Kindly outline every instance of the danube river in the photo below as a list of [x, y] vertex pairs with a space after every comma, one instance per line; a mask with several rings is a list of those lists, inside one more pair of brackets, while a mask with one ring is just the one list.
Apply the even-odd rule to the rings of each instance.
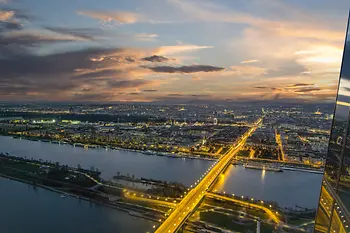
[[[208, 168], [214, 162], [206, 160], [177, 158], [173, 158], [162, 156], [150, 156], [135, 152], [119, 150], [91, 149], [86, 149], [69, 145], [60, 145], [37, 141], [32, 141], [16, 139], [9, 137], [0, 136], [0, 152], [7, 152], [15, 156], [33, 158], [53, 161], [68, 165], [75, 166], [79, 164], [84, 168], [89, 168], [93, 166], [102, 172], [102, 177], [106, 179], [110, 179], [119, 172], [124, 175], [128, 174], [140, 177], [162, 180], [180, 182], [186, 185], [193, 184]], [[295, 207], [295, 205], [308, 208], [316, 208], [318, 200], [322, 176], [321, 174], [317, 174], [295, 171], [273, 172], [267, 172], [246, 169], [241, 166], [231, 166], [219, 180], [215, 188], [219, 191], [252, 197], [265, 200], [276, 201], [279, 205], [284, 206]]]
[[246, 169], [242, 166], [231, 165], [225, 172], [224, 174], [219, 177], [218, 181], [213, 188], [214, 191], [223, 192], [234, 194], [237, 196], [246, 196], [246, 195], [255, 199], [277, 202], [280, 206], [289, 207], [293, 207], [297, 206], [307, 208], [316, 208], [318, 203], [322, 178], [322, 174], [318, 174], [305, 172], [295, 171], [274, 172], [251, 169]]
[[92, 233], [101, 232], [105, 233], [128, 232], [142, 233], [152, 229], [152, 222], [134, 217], [125, 212], [120, 211], [74, 198], [70, 197], [62, 198], [58, 193], [39, 188], [35, 189], [30, 185], [6, 179], [0, 177], [0, 204], [1, 208], [0, 215], [1, 222], [0, 233], [25, 233], [29, 232], [44, 233], [48, 232], [53, 233], [73, 233], [77, 232]]

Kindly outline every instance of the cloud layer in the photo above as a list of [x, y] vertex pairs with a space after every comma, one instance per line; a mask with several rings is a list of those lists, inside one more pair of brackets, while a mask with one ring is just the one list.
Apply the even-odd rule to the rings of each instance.
[[[236, 1], [182, 0], [159, 1], [153, 6], [137, 0], [135, 4], [127, 1], [122, 5], [118, 2], [101, 2], [98, 7], [88, 0], [82, 4], [73, 4], [70, 11], [65, 10], [64, 3], [58, 1], [57, 10], [45, 5], [41, 11], [31, 6], [24, 10], [24, 4], [21, 10], [13, 8], [10, 1], [0, 11], [0, 99], [5, 100], [35, 100], [123, 101], [192, 100], [274, 100], [287, 99], [309, 101], [334, 100], [343, 50], [345, 21], [339, 15], [343, 8], [338, 6], [326, 7], [326, 0], [320, 0], [320, 7], [316, 9], [308, 9], [305, 3], [296, 4], [292, 1]], [[345, 65], [342, 72], [343, 79], [350, 79], [350, 72]], [[336, 13], [320, 13], [322, 9], [329, 11], [334, 8]], [[57, 19], [63, 16], [64, 20], [57, 23]], [[348, 48], [344, 55], [350, 57]], [[343, 87], [343, 92], [349, 91]]]

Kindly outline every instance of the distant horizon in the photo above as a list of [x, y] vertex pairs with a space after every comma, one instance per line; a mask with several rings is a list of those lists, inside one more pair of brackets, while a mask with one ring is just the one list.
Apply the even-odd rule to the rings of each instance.
[[42, 100], [32, 101], [0, 101], [0, 104], [5, 105], [12, 105], [41, 104], [45, 105], [46, 104], [51, 104], [74, 105], [106, 105], [129, 104], [145, 104], [145, 105], [149, 104], [172, 105], [201, 105], [205, 104], [210, 105], [225, 105], [234, 104], [241, 105], [262, 104], [266, 104], [266, 106], [279, 104], [292, 105], [336, 105], [335, 99], [334, 101], [316, 101], [310, 102], [297, 100], [285, 99], [281, 99], [279, 100], [226, 100], [221, 101], [217, 100], [207, 100], [209, 101], [204, 100], [196, 101], [188, 100], [187, 102], [181, 101], [174, 101], [170, 102], [162, 101], [138, 102], [131, 102], [133, 101], [126, 102], [110, 101], [112, 102], [94, 101], [46, 101]]

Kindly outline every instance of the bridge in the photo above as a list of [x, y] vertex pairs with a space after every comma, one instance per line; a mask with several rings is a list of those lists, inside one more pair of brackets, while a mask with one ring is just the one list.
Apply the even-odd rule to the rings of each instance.
[[202, 200], [208, 190], [218, 177], [230, 164], [232, 159], [236, 154], [244, 145], [248, 137], [257, 129], [259, 125], [262, 121], [263, 117], [254, 123], [252, 127], [237, 141], [236, 145], [233, 145], [225, 155], [224, 155], [209, 168], [202, 179], [195, 183], [196, 186], [192, 189], [187, 194], [170, 214], [168, 218], [159, 226], [155, 233], [173, 233], [177, 231], [185, 223], [187, 219], [195, 209]]

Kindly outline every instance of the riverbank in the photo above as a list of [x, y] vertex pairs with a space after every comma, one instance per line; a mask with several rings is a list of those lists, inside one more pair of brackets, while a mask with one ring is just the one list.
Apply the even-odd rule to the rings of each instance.
[[[99, 190], [98, 177], [94, 178], [87, 174], [76, 170], [70, 170], [65, 166], [43, 166], [47, 163], [40, 164], [39, 161], [33, 161], [29, 162], [23, 159], [13, 159], [9, 156], [2, 155], [0, 158], [0, 175], [1, 177], [28, 184], [32, 186], [41, 188], [61, 194], [64, 198], [68, 196], [86, 201], [91, 202], [127, 212], [130, 215], [153, 221], [157, 221], [158, 217], [164, 213], [155, 205], [151, 209], [149, 206], [150, 202], [143, 206], [132, 202], [132, 200], [124, 200], [122, 188], [118, 188], [112, 192], [108, 192], [107, 190]], [[133, 213], [138, 212], [137, 216]], [[107, 186], [111, 188], [113, 186]]]
[[127, 213], [131, 216], [148, 220], [153, 222], [157, 222], [158, 218], [156, 217], [152, 218], [148, 216], [145, 216], [143, 211], [141, 211], [137, 212], [137, 208], [131, 208], [127, 206], [129, 205], [115, 204], [107, 204], [109, 203], [99, 201], [95, 199], [85, 197], [81, 195], [77, 195], [72, 193], [66, 192], [62, 190], [55, 188], [36, 183], [34, 184], [30, 181], [11, 176], [10, 176], [0, 173], [0, 177], [11, 180], [17, 182], [28, 184], [36, 188], [36, 187], [44, 189], [53, 192], [58, 193], [64, 195], [60, 197], [72, 197], [76, 199], [83, 200], [88, 202], [97, 204], [120, 211]]
[[116, 146], [113, 146], [89, 145], [81, 143], [72, 143], [63, 141], [59, 141], [46, 139], [40, 139], [32, 137], [22, 137], [10, 135], [2, 135], [0, 136], [11, 137], [14, 139], [22, 140], [35, 141], [54, 144], [63, 145], [70, 145], [74, 147], [79, 147], [87, 149], [100, 149], [113, 150], [124, 151], [142, 153], [140, 154], [155, 156], [162, 156], [171, 158], [182, 159], [188, 159], [212, 161], [216, 161], [218, 159], [216, 158], [211, 158], [199, 156], [189, 155], [182, 152], [180, 153], [176, 153], [160, 152], [148, 150], [147, 151], [143, 150], [124, 148]]
[[306, 172], [318, 174], [323, 174], [324, 172], [323, 170], [315, 169], [310, 169], [300, 168], [294, 167], [283, 166], [279, 167], [283, 170], [294, 171]]
[[[110, 180], [119, 173], [130, 177], [134, 176], [139, 178], [144, 177], [150, 179], [181, 183], [188, 187], [196, 182], [211, 166], [212, 162], [203, 160], [173, 159], [163, 156], [145, 156], [141, 153], [106, 150], [101, 149], [91, 150], [86, 150], [83, 148], [75, 148], [71, 146], [36, 142], [25, 140], [17, 140], [10, 137], [4, 137], [0, 136], [0, 147], [3, 152], [7, 152], [16, 157], [25, 157], [45, 161], [52, 161], [72, 167], [80, 166], [84, 168], [98, 168], [101, 172], [101, 178], [106, 181]], [[294, 207], [295, 205], [312, 208], [317, 204], [314, 200], [318, 199], [322, 175], [295, 171], [286, 171], [281, 173], [267, 172], [263, 172], [258, 170], [244, 169], [243, 166], [231, 166], [222, 178], [221, 175], [218, 184], [222, 185], [222, 191], [239, 195], [250, 196], [256, 199], [275, 201], [284, 206]], [[299, 195], [290, 195], [290, 189], [294, 190]], [[131, 183], [128, 184], [133, 188], [139, 188]]]
[[265, 171], [280, 172], [286, 171], [305, 172], [317, 174], [323, 174], [324, 170], [323, 168], [316, 168], [312, 165], [302, 164], [296, 164], [292, 162], [282, 161], [271, 161], [267, 159], [259, 159], [261, 160], [254, 159], [250, 159], [239, 157], [238, 158], [232, 161], [231, 164], [237, 166], [235, 165], [240, 165], [244, 167], [245, 168], [259, 170]]

